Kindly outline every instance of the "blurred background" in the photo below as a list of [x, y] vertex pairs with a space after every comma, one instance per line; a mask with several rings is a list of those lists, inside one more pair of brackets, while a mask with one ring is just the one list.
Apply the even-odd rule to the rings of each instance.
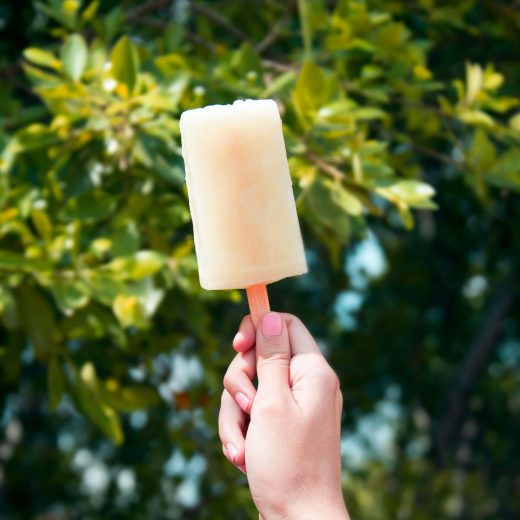
[[0, 1], [0, 519], [257, 519], [244, 476], [224, 460], [216, 429], [222, 377], [233, 354], [230, 342], [247, 307], [242, 292], [206, 292], [199, 287], [177, 120], [182, 110], [244, 98], [273, 98], [279, 103], [310, 273], [272, 286], [272, 308], [298, 314], [312, 331], [340, 378], [345, 399], [342, 449], [345, 497], [355, 519], [520, 519], [520, 333], [519, 329], [520, 173], [520, 9], [517, 1], [483, 0], [442, 1], [284, 0], [215, 1], [161, 0], [137, 1]]

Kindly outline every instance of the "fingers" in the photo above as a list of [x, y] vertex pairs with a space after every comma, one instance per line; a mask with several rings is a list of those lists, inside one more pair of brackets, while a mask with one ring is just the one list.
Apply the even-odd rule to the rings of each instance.
[[314, 338], [299, 318], [290, 314], [284, 314], [287, 325], [292, 355], [307, 354], [318, 354], [322, 357], [322, 354]]
[[223, 447], [223, 451], [228, 460], [244, 471], [245, 463], [245, 446], [244, 431], [247, 424], [247, 416], [240, 408], [228, 392], [224, 390], [222, 395], [218, 421], [219, 427], [219, 434]]
[[243, 319], [240, 325], [239, 330], [235, 336], [233, 340], [233, 348], [238, 352], [245, 352], [254, 346], [256, 339], [256, 331], [251, 319], [252, 318], [248, 315], [243, 318]]
[[252, 382], [256, 374], [256, 353], [254, 348], [244, 353], [238, 353], [229, 366], [224, 378], [224, 386], [227, 391], [234, 399], [243, 411], [249, 415], [253, 401], [256, 394], [256, 390]]
[[262, 392], [263, 395], [270, 394], [274, 397], [278, 398], [284, 393], [289, 391], [289, 369], [291, 357], [291, 346], [290, 348], [287, 326], [281, 314], [274, 312], [269, 312], [264, 315], [256, 333], [256, 346], [258, 381], [258, 393]]
[[[313, 337], [300, 319], [293, 315], [285, 313], [281, 313], [282, 317], [286, 322], [289, 333], [290, 343], [293, 355], [312, 352], [317, 353], [321, 353]], [[256, 337], [256, 331], [249, 314], [243, 318], [238, 331], [233, 340], [233, 348], [238, 352], [245, 352], [255, 346]]]

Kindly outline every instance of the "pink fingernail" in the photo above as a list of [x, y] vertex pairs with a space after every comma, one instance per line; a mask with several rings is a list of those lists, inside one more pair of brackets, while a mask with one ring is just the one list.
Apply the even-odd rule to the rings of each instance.
[[231, 443], [227, 443], [226, 446], [227, 451], [230, 457], [232, 462], [234, 463], [238, 452], [237, 451], [236, 447]]
[[249, 399], [246, 395], [240, 392], [239, 392], [235, 395], [235, 399], [243, 411], [247, 413], [250, 400]]
[[263, 335], [267, 337], [271, 337], [280, 335], [282, 331], [282, 319], [280, 314], [273, 312], [269, 312], [262, 317], [261, 327]]

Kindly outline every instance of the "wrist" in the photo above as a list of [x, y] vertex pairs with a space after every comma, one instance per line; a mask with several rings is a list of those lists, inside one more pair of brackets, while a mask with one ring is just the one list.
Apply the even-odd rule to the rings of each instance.
[[[262, 511], [261, 516], [262, 520], [321, 520], [326, 518], [328, 520], [350, 520], [343, 498], [342, 493], [339, 497], [325, 496], [312, 496], [308, 497], [304, 500], [293, 500], [289, 503], [278, 504], [267, 511]], [[314, 495], [310, 492], [309, 495]]]
[[316, 503], [304, 505], [303, 504], [295, 509], [293, 513], [286, 517], [291, 520], [319, 520], [323, 519], [332, 520], [349, 520], [349, 516], [345, 505], [343, 501], [337, 501], [333, 503], [325, 503], [324, 501], [320, 501], [320, 503]]

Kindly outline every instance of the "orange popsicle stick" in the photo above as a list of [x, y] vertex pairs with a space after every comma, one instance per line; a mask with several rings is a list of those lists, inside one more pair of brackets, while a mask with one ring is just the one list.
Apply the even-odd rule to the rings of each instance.
[[264, 314], [270, 311], [267, 289], [266, 285], [255, 285], [246, 289], [248, 302], [253, 323], [256, 328], [260, 320]]

